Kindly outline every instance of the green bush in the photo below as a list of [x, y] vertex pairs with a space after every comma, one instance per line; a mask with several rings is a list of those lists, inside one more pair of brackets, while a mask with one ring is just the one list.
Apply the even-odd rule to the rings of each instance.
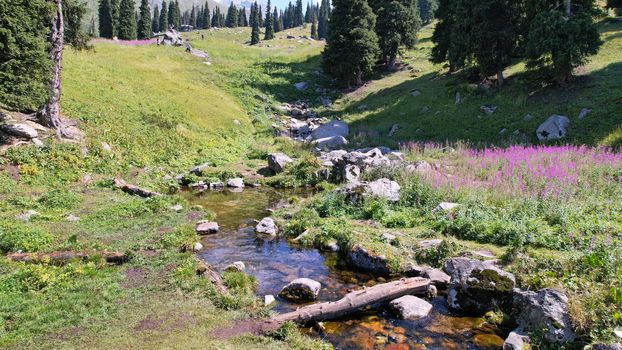
[[437, 246], [432, 248], [423, 249], [419, 249], [415, 251], [415, 258], [418, 263], [424, 263], [434, 267], [439, 267], [448, 259], [454, 256], [459, 252], [460, 248], [458, 244], [454, 239], [450, 238], [444, 238], [441, 243]]
[[0, 223], [0, 251], [5, 252], [14, 252], [20, 250], [26, 252], [35, 252], [40, 250], [52, 243], [52, 236], [48, 233], [40, 229], [8, 221], [4, 221]]
[[351, 248], [353, 237], [351, 225], [345, 220], [341, 218], [329, 218], [323, 222], [319, 229], [319, 231], [314, 240], [314, 244], [319, 247], [325, 246], [334, 240], [336, 241], [342, 251], [347, 251]]
[[303, 208], [294, 214], [291, 219], [287, 221], [283, 228], [284, 233], [286, 237], [296, 237], [301, 234], [306, 230], [313, 227], [317, 226], [320, 220], [318, 213], [314, 209], [308, 208]]
[[229, 288], [236, 292], [251, 293], [255, 291], [257, 285], [257, 281], [255, 277], [247, 274], [243, 272], [235, 271], [228, 271], [223, 274], [223, 283]]
[[437, 206], [439, 202], [445, 200], [439, 190], [435, 189], [428, 183], [424, 181], [417, 176], [412, 176], [406, 180], [405, 184], [403, 184], [401, 191], [401, 199], [403, 204], [407, 206], [414, 206], [416, 207], [430, 210]]

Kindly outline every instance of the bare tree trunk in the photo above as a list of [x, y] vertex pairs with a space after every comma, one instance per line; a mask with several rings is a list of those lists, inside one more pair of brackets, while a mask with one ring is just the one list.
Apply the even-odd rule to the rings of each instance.
[[569, 20], [570, 18], [572, 13], [571, 12], [572, 4], [571, 0], [566, 0], [566, 13]]
[[52, 71], [52, 75], [49, 86], [49, 98], [47, 103], [41, 107], [38, 113], [38, 118], [40, 123], [45, 126], [56, 130], [59, 137], [65, 136], [63, 125], [60, 116], [61, 80], [61, 70], [64, 40], [64, 28], [63, 21], [62, 0], [53, 0], [56, 6], [56, 13], [53, 17], [50, 35], [50, 40], [51, 46], [49, 55], [53, 65]]
[[500, 90], [503, 87], [505, 80], [502, 69], [497, 72], [497, 85]]

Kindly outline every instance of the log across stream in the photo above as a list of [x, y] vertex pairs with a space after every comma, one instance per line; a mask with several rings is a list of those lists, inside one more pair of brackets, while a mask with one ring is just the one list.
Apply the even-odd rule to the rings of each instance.
[[[284, 199], [291, 197], [292, 193], [265, 188], [261, 189], [246, 189], [241, 192], [207, 192], [199, 196], [187, 195], [192, 204], [198, 204], [215, 213], [220, 227], [220, 233], [203, 237], [204, 249], [198, 253], [198, 257], [220, 270], [234, 261], [244, 261], [247, 272], [255, 276], [258, 282], [257, 294], [262, 297], [268, 294], [276, 296], [282, 287], [292, 280], [301, 277], [309, 277], [322, 283], [319, 302], [337, 301], [352, 291], [370, 287], [386, 282], [364, 273], [352, 271], [342, 265], [336, 254], [319, 252], [315, 249], [304, 248], [291, 245], [283, 238], [268, 240], [256, 235], [253, 229], [253, 221], [269, 215], [267, 209], [275, 206]], [[322, 323], [323, 328], [311, 327], [302, 329], [313, 336], [322, 337], [339, 349], [500, 349], [503, 342], [501, 335], [481, 318], [467, 317], [453, 315], [448, 311], [443, 297], [439, 296], [431, 301], [435, 308], [425, 322], [400, 320], [383, 308], [365, 308], [362, 312]], [[311, 316], [316, 312], [313, 305], [305, 308], [278, 298], [273, 310], [281, 314], [275, 318], [281, 320], [296, 319], [301, 313], [291, 313], [299, 308]]]

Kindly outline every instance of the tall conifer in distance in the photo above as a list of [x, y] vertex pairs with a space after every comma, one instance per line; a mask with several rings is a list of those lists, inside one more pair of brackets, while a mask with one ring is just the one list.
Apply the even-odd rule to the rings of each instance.
[[312, 39], [318, 39], [317, 31], [317, 27], [316, 22], [313, 18], [311, 28], [311, 33], [310, 35]]
[[110, 0], [112, 17], [113, 29], [113, 36], [118, 36], [119, 18], [120, 15], [119, 11], [120, 5], [119, 0]]
[[206, 1], [203, 14], [202, 13], [203, 20], [202, 18], [203, 29], [209, 29], [211, 26], [211, 22], [209, 5], [207, 1]]
[[238, 8], [237, 25], [239, 27], [244, 27], [244, 17], [243, 10], [242, 8]]
[[323, 66], [325, 71], [345, 86], [362, 85], [364, 77], [371, 73], [378, 53], [378, 38], [375, 32], [376, 17], [366, 0], [334, 0], [334, 7], [331, 17], [331, 27], [328, 34], [327, 43], [323, 52]]
[[156, 33], [160, 31], [159, 26], [160, 14], [158, 5], [156, 5], [153, 13], [152, 24], [152, 32]]
[[175, 2], [174, 0], [170, 0], [168, 8], [168, 21], [169, 27], [172, 26], [173, 26], [175, 30], [179, 30], [179, 28], [175, 26], [175, 17], [176, 15]]
[[189, 20], [189, 25], [193, 26], [193, 28], [197, 28], [197, 11], [193, 3], [191, 10]]
[[160, 15], [159, 24], [159, 30], [160, 32], [164, 32], [168, 30], [168, 8], [167, 4], [164, 0], [162, 3]]
[[279, 24], [280, 19], [278, 10], [276, 6], [274, 8], [273, 16], [272, 14], [273, 20], [273, 25], [274, 31], [275, 33], [280, 31]]
[[310, 5], [307, 1], [306, 13], [305, 11], [304, 22], [307, 23], [311, 23], [311, 12], [312, 10]]
[[244, 27], [248, 27], [249, 26], [249, 22], [246, 9], [244, 6], [242, 10], [243, 20], [243, 25]]
[[114, 31], [112, 13], [111, 4], [110, 0], [100, 0], [99, 5], [98, 13], [99, 19], [99, 37], [105, 38], [112, 39], [114, 35]]
[[318, 28], [318, 39], [325, 39], [327, 38], [329, 22], [330, 6], [330, 0], [322, 0], [321, 5], [319, 9]]
[[134, 0], [121, 0], [119, 10], [119, 25], [117, 35], [119, 39], [124, 40], [135, 40], [137, 36], [136, 23], [136, 17], [134, 9], [135, 8], [135, 4]]
[[176, 0], [175, 3], [175, 13], [174, 24], [177, 30], [180, 30], [181, 28], [181, 11], [179, 2]]
[[151, 12], [148, 0], [141, 0], [140, 11], [140, 19], [138, 24], [137, 35], [138, 39], [145, 39], [150, 38], [152, 33], [152, 29]]
[[257, 10], [258, 20], [259, 26], [260, 28], [264, 26], [264, 21], [263, 16], [262, 7], [259, 3], [257, 6]]
[[252, 14], [253, 18], [252, 19], [251, 44], [252, 45], [259, 43], [260, 39], [259, 40], [260, 30], [259, 17], [260, 9], [256, 1], [253, 5], [253, 9]]
[[266, 8], [265, 25], [265, 33], [264, 40], [270, 40], [274, 38], [274, 23], [273, 18], [271, 14], [271, 9], [272, 9], [270, 0], [268, 0]]

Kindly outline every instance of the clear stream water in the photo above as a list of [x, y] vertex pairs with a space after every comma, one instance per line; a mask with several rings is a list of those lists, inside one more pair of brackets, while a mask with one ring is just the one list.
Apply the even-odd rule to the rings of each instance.
[[[192, 204], [199, 204], [215, 214], [220, 230], [219, 234], [206, 236], [202, 241], [204, 248], [199, 254], [200, 258], [214, 266], [219, 270], [236, 261], [244, 262], [249, 273], [255, 276], [258, 282], [257, 294], [262, 297], [268, 294], [277, 295], [282, 287], [292, 280], [301, 277], [307, 277], [321, 282], [320, 301], [338, 300], [350, 290], [379, 282], [370, 275], [353, 271], [340, 264], [337, 254], [321, 252], [315, 249], [296, 246], [281, 238], [267, 239], [254, 233], [254, 221], [270, 215], [268, 209], [277, 206], [294, 193], [267, 188], [256, 189], [246, 189], [240, 192], [206, 192], [197, 196], [188, 196]], [[488, 325], [482, 318], [466, 317], [450, 314], [443, 297], [439, 296], [432, 301], [434, 308], [430, 317], [422, 321], [408, 321], [397, 319], [385, 310], [371, 310], [344, 320], [325, 322], [321, 331], [311, 328], [303, 329], [310, 335], [322, 338], [332, 343], [336, 349], [384, 349], [388, 350], [417, 349], [439, 350], [444, 349], [501, 349], [503, 341], [500, 331]], [[279, 313], [294, 309], [298, 306], [277, 297], [277, 302], [273, 309]]]

